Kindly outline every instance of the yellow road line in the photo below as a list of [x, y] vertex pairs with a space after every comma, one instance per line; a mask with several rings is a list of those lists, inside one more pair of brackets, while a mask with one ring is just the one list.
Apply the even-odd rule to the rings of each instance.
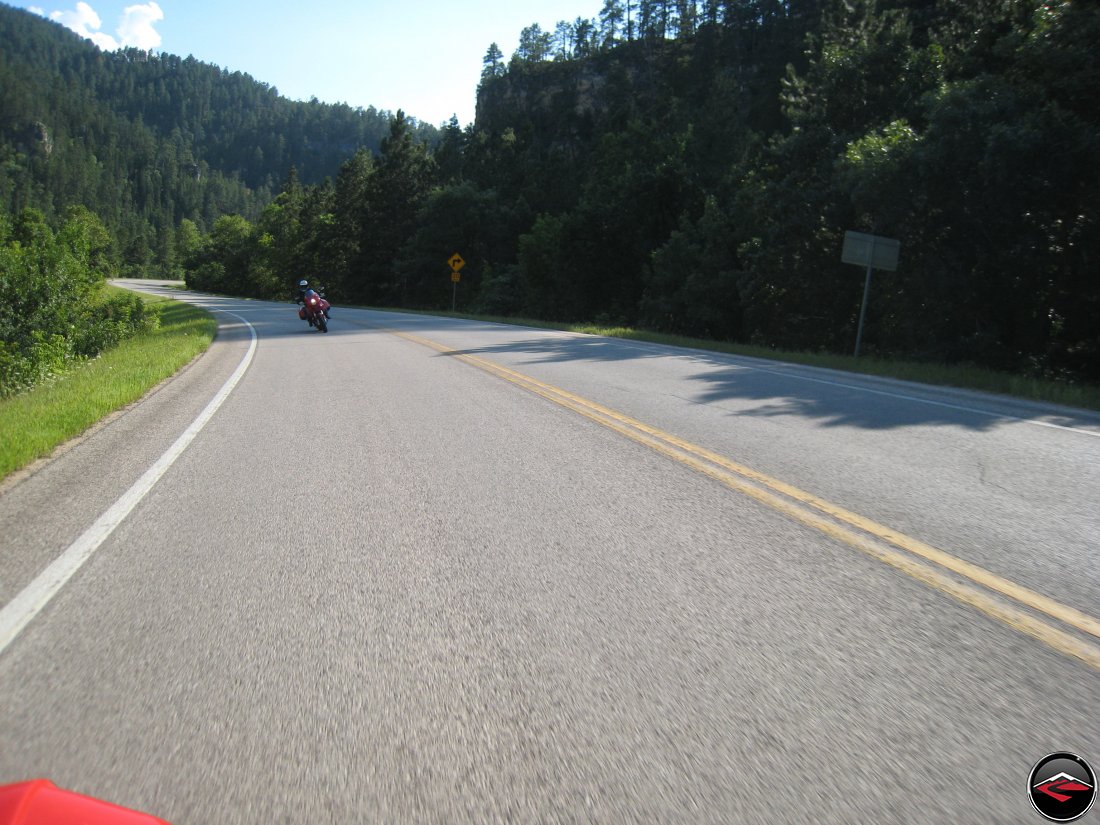
[[[1011, 605], [1003, 603], [980, 590], [954, 580], [911, 556], [919, 557], [1085, 633], [1100, 637], [1100, 620], [933, 547], [820, 498], [604, 406], [491, 361], [462, 352], [414, 334], [390, 329], [392, 334], [459, 359], [561, 405], [716, 480], [797, 521], [865, 553], [1054, 648], [1100, 670], [1100, 649]], [[912, 555], [905, 555], [866, 538], [870, 535]], [[829, 520], [809, 510], [807, 506], [829, 516]]]

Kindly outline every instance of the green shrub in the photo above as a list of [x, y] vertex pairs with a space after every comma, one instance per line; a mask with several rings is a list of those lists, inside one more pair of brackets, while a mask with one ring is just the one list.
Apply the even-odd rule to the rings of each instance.
[[149, 309], [140, 296], [129, 292], [103, 292], [95, 302], [88, 305], [73, 337], [73, 351], [79, 357], [92, 357], [133, 335], [154, 330], [159, 323], [157, 314]]
[[0, 397], [5, 397], [64, 372], [75, 361], [92, 358], [130, 336], [156, 327], [156, 313], [148, 310], [139, 295], [105, 288], [105, 280], [109, 272], [103, 250], [108, 240], [100, 222], [86, 210], [73, 209], [58, 232], [52, 232], [39, 212], [24, 209], [12, 222], [0, 225]]

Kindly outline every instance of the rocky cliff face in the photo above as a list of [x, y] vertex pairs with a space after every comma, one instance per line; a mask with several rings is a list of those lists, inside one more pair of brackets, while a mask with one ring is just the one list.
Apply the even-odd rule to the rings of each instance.
[[656, 114], [663, 111], [672, 96], [705, 94], [705, 78], [716, 72], [713, 65], [697, 65], [695, 44], [691, 40], [671, 41], [636, 41], [618, 46], [612, 51], [570, 60], [535, 62], [514, 59], [503, 76], [486, 79], [478, 89], [475, 128], [498, 132], [526, 121], [543, 130], [582, 128], [599, 123], [612, 112], [625, 108], [636, 114]]
[[593, 63], [577, 63], [567, 64], [539, 64], [521, 71], [515, 71], [482, 85], [479, 89], [475, 127], [484, 128], [501, 110], [531, 115], [541, 112], [555, 112], [578, 116], [601, 113], [604, 107], [601, 94], [607, 83], [607, 77]]
[[52, 153], [54, 146], [53, 136], [46, 124], [40, 121], [35, 121], [27, 124], [15, 134], [15, 142], [18, 150], [28, 155], [39, 154], [49, 157]]

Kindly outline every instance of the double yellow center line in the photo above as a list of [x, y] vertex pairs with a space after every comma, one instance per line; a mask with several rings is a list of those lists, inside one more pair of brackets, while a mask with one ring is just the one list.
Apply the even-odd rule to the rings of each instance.
[[[528, 390], [699, 472], [744, 495], [834, 539], [863, 552], [1021, 632], [1100, 671], [1100, 647], [1064, 628], [1071, 628], [1088, 637], [1100, 638], [1100, 620], [934, 547], [776, 479], [599, 404], [506, 367], [404, 331], [386, 329], [391, 334], [446, 354]], [[1034, 614], [1043, 614], [1065, 626], [1060, 627]]]

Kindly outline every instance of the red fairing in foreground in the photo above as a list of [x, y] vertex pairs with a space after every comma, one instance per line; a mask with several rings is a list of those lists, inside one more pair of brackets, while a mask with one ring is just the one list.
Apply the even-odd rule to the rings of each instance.
[[38, 779], [0, 787], [0, 825], [66, 825], [70, 823], [84, 825], [170, 825], [164, 820], [56, 787], [51, 781]]

